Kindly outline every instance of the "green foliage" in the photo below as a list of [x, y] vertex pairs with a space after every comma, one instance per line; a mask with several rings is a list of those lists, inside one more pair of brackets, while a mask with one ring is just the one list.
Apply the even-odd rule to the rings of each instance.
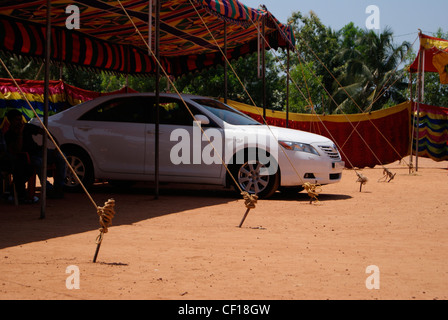
[[406, 100], [401, 91], [407, 88], [406, 79], [400, 78], [402, 73], [398, 68], [400, 64], [404, 61], [407, 53], [411, 46], [406, 41], [399, 46], [393, 45], [393, 34], [391, 30], [385, 29], [380, 35], [373, 31], [364, 31], [359, 38], [355, 40], [353, 49], [343, 48], [336, 57], [345, 67], [338, 80], [341, 85], [334, 93], [334, 97], [338, 104], [336, 111], [351, 112], [367, 112], [380, 109], [389, 104], [397, 104]]
[[[304, 60], [311, 68], [310, 74], [314, 79], [307, 78], [307, 82], [320, 81], [323, 88], [320, 95], [322, 97], [321, 110], [327, 113], [341, 112], [346, 113], [355, 113], [376, 110], [394, 104], [400, 103], [406, 99], [403, 90], [407, 88], [407, 80], [398, 79], [403, 73], [399, 68], [411, 46], [407, 42], [398, 46], [394, 46], [392, 30], [387, 29], [380, 34], [357, 27], [351, 22], [337, 32], [323, 25], [318, 17], [312, 11], [307, 17], [298, 12], [292, 15], [290, 22], [294, 29], [298, 39], [297, 44], [297, 50]], [[320, 109], [318, 105], [314, 102], [316, 111]], [[320, 89], [314, 88], [314, 95]]]
[[[292, 27], [296, 36], [296, 50], [291, 59], [291, 69], [297, 68], [293, 65], [302, 64], [298, 68], [302, 69], [307, 65], [305, 76], [302, 80], [297, 79], [298, 82], [314, 83], [314, 91], [312, 95], [321, 99], [312, 99], [314, 104], [319, 103], [321, 112], [331, 113], [332, 109], [330, 96], [335, 78], [340, 74], [339, 66], [333, 58], [338, 51], [340, 46], [338, 33], [328, 27], [324, 26], [315, 13], [311, 11], [309, 15], [305, 16], [298, 12], [293, 13], [288, 22]], [[320, 88], [316, 85], [320, 83]], [[301, 88], [302, 91], [307, 88]], [[292, 80], [294, 86], [294, 78]], [[300, 109], [300, 105], [296, 107]]]
[[[258, 55], [254, 53], [231, 63], [232, 66], [227, 68], [228, 80], [228, 99], [239, 101], [250, 105], [263, 106], [263, 92], [262, 79], [259, 78], [257, 69], [258, 63]], [[175, 84], [179, 91], [184, 93], [188, 93], [214, 97], [219, 97], [223, 98], [225, 90], [224, 85], [224, 67], [219, 65], [214, 68], [203, 71], [203, 72], [186, 75], [176, 80]], [[285, 85], [284, 76], [280, 76], [280, 70], [276, 63], [275, 58], [270, 52], [266, 52], [266, 104], [269, 109], [283, 109], [286, 96], [284, 91]]]
[[324, 112], [324, 102], [328, 100], [328, 96], [321, 86], [323, 76], [312, 74], [315, 65], [311, 62], [307, 63], [299, 63], [293, 66], [290, 71], [291, 78], [290, 91], [290, 112], [307, 113], [312, 112], [311, 107], [313, 107], [316, 113], [320, 113]]

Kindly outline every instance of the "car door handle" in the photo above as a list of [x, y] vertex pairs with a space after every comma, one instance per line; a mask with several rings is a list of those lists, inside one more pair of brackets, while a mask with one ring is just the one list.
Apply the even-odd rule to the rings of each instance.
[[88, 126], [84, 126], [82, 127], [78, 127], [78, 129], [84, 131], [88, 131], [92, 129], [92, 127]]

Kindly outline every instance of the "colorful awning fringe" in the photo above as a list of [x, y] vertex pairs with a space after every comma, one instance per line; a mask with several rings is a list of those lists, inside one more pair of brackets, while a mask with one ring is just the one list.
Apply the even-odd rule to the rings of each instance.
[[[26, 97], [25, 99], [12, 80], [6, 79], [0, 79], [0, 118], [3, 118], [8, 109], [20, 109], [24, 116], [28, 120], [34, 117], [34, 113], [26, 101], [27, 99], [33, 108], [39, 116], [43, 116], [44, 112], [44, 85], [43, 81], [35, 80], [16, 80], [21, 90]], [[129, 92], [137, 92], [129, 88], [124, 88], [117, 91], [106, 93], [100, 93], [82, 89], [69, 85], [62, 81], [50, 81], [49, 86], [49, 116], [78, 104], [95, 98], [104, 95]]]
[[[271, 48], [287, 47], [294, 48], [294, 37], [291, 27], [282, 24], [266, 10], [250, 8], [235, 0], [181, 0], [164, 0], [161, 5], [161, 16], [160, 62], [168, 74], [175, 77], [225, 63], [222, 52], [224, 45], [224, 21], [227, 21], [227, 59], [231, 61], [257, 51], [257, 32], [258, 22], [264, 19], [266, 23], [266, 38]], [[148, 54], [148, 49], [144, 41], [140, 37], [117, 1], [95, 0], [86, 1], [66, 0], [52, 0], [52, 42], [51, 59], [56, 62], [116, 73], [154, 75], [157, 66], [154, 57]], [[23, 1], [3, 0], [0, 7], [0, 50], [24, 56], [43, 59], [44, 55], [46, 12], [46, 0]], [[154, 28], [148, 28], [148, 0], [120, 0], [146, 41], [151, 30], [154, 44]], [[69, 30], [65, 25], [69, 16], [65, 11], [68, 5], [78, 6], [80, 13], [80, 29]], [[204, 24], [198, 14], [203, 18]], [[209, 31], [213, 34], [211, 38]]]

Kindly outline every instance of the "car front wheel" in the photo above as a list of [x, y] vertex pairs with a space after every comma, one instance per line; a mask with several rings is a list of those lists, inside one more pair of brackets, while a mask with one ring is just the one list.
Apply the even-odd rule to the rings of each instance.
[[279, 173], [277, 169], [275, 172], [270, 172], [268, 167], [257, 159], [254, 161], [247, 161], [243, 164], [239, 165], [233, 165], [231, 171], [233, 176], [237, 184], [236, 188], [238, 192], [240, 190], [256, 195], [260, 198], [267, 198], [273, 195], [279, 186]]

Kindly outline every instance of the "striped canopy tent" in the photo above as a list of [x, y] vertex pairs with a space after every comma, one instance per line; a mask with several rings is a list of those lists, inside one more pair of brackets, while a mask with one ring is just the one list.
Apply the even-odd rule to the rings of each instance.
[[[266, 48], [294, 48], [294, 38], [291, 28], [282, 24], [267, 10], [250, 8], [236, 0], [161, 0], [160, 17], [160, 61], [167, 74], [176, 77], [190, 72], [225, 63], [223, 47], [226, 43], [227, 59], [230, 61], [258, 50], [258, 31], [265, 30]], [[154, 0], [51, 0], [51, 61], [94, 69], [126, 74], [154, 74], [157, 66], [154, 57], [150, 55], [147, 44], [155, 44], [154, 17], [155, 11], [150, 5]], [[44, 58], [45, 46], [46, 0], [3, 0], [0, 9], [0, 50], [28, 57]], [[72, 11], [65, 13], [69, 5], [75, 6], [79, 9], [80, 29], [68, 29], [66, 23], [68, 19], [70, 23]], [[137, 34], [135, 25], [141, 34]]]
[[[272, 14], [265, 9], [255, 9], [247, 7], [237, 0], [50, 0], [2, 0], [0, 10], [0, 51], [45, 61], [44, 125], [47, 121], [50, 91], [49, 76], [49, 62], [130, 75], [155, 75], [159, 80], [160, 64], [165, 73], [175, 77], [221, 64], [226, 65], [226, 58], [230, 61], [257, 51], [262, 52], [264, 64], [264, 51], [271, 48], [275, 49], [280, 47], [294, 49], [294, 39], [292, 29], [279, 23]], [[42, 188], [43, 192], [41, 218], [45, 218], [46, 150], [47, 140], [45, 135], [44, 140], [44, 162]], [[156, 123], [155, 164], [156, 199], [158, 196], [158, 112], [156, 112]], [[69, 21], [75, 17], [79, 10], [79, 29]], [[156, 104], [159, 96], [159, 81], [156, 81]], [[227, 71], [224, 67], [225, 79]]]

